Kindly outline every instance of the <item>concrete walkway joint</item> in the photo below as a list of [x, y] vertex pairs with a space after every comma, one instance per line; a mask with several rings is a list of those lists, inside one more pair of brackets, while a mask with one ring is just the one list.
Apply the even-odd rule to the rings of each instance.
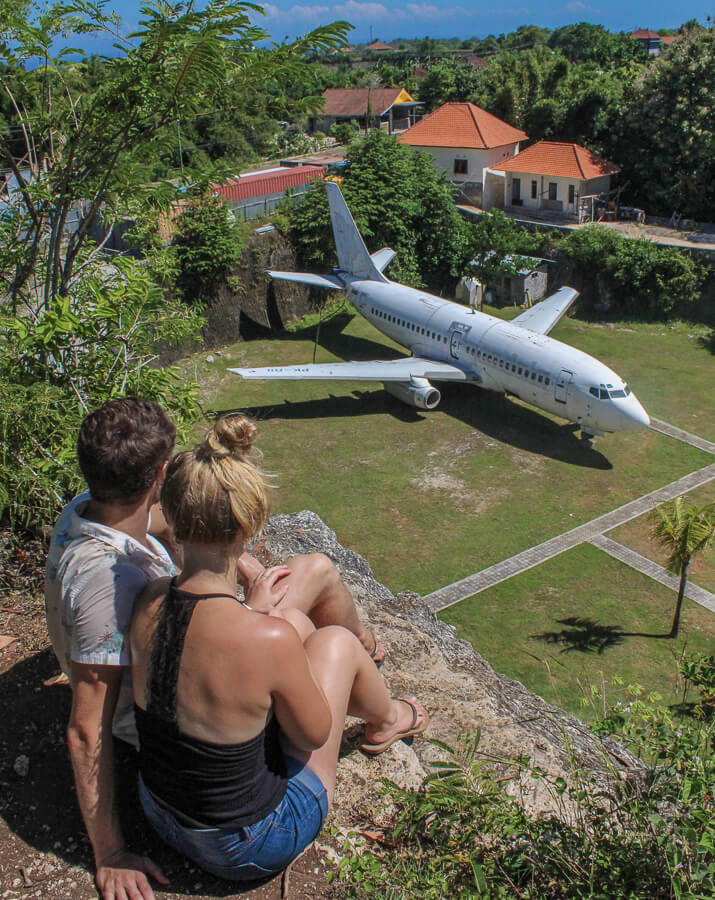
[[[679, 588], [679, 578], [672, 575], [659, 565], [629, 548], [603, 535], [599, 535], [591, 539], [590, 543], [621, 562], [646, 575], [677, 592]], [[708, 591], [688, 581], [686, 585], [685, 596], [712, 612], [715, 612], [715, 595]]]
[[688, 475], [560, 535], [535, 546], [463, 579], [435, 591], [424, 598], [434, 612], [438, 612], [564, 552], [601, 534], [637, 517], [661, 504], [701, 486], [715, 479], [715, 462]]

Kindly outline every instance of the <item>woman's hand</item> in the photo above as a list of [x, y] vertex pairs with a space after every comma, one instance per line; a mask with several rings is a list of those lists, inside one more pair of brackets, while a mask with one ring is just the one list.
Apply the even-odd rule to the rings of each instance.
[[289, 583], [282, 580], [290, 574], [290, 569], [284, 564], [267, 569], [263, 568], [262, 572], [254, 576], [245, 591], [245, 598], [247, 603], [254, 611], [268, 613], [286, 597], [289, 589]]

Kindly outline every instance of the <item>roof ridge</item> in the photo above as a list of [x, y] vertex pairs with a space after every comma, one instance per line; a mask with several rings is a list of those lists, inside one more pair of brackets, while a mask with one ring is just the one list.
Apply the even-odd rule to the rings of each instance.
[[572, 146], [578, 169], [580, 171], [583, 178], [586, 179], [587, 177], [581, 161], [579, 150], [584, 149], [574, 142], [571, 142]]
[[470, 102], [467, 103], [468, 108], [473, 120], [478, 134], [481, 141], [485, 148], [487, 148], [487, 143], [477, 120], [476, 116], [474, 112], [474, 108], [481, 109], [481, 108]]

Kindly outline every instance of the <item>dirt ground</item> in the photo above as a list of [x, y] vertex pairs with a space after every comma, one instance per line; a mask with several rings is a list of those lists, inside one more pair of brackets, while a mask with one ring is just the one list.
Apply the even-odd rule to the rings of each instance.
[[[65, 745], [65, 729], [71, 702], [71, 688], [57, 678], [60, 670], [50, 646], [45, 625], [42, 584], [45, 550], [41, 540], [27, 538], [20, 544], [6, 531], [0, 531], [0, 748], [0, 900], [39, 898], [43, 900], [92, 900], [98, 896], [94, 886], [92, 856], [75, 798], [71, 769]], [[157, 900], [177, 900], [188, 897], [203, 899], [243, 897], [252, 900], [277, 900], [283, 896], [296, 900], [311, 900], [335, 895], [325, 878], [331, 867], [324, 854], [313, 847], [293, 865], [287, 879], [279, 877], [256, 889], [243, 891], [194, 867], [161, 843], [144, 821], [136, 793], [136, 768], [132, 754], [125, 750], [118, 753], [120, 813], [130, 848], [153, 858], [171, 881], [168, 890], [155, 890]]]

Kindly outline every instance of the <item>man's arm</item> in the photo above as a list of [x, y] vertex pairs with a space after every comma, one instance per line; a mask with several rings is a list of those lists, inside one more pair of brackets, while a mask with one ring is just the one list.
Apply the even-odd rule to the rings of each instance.
[[96, 881], [102, 897], [122, 900], [126, 897], [154, 900], [154, 895], [145, 874], [149, 874], [165, 885], [167, 881], [160, 869], [148, 858], [126, 852], [115, 805], [112, 723], [123, 671], [121, 666], [83, 664], [72, 662], [73, 701], [67, 732], [67, 743], [74, 773], [78, 801], [94, 853], [96, 868]]

